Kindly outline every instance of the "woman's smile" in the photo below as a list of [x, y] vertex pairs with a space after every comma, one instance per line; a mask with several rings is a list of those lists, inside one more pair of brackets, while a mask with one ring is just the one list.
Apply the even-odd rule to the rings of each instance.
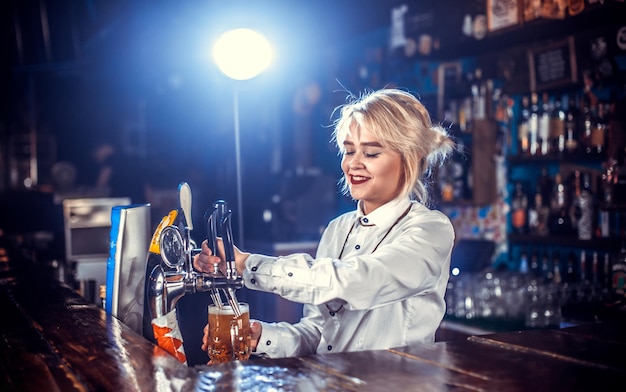
[[401, 158], [399, 153], [384, 146], [383, 142], [377, 139], [375, 135], [364, 128], [358, 128], [354, 133], [347, 136], [344, 142], [344, 151], [342, 161], [342, 167], [345, 178], [349, 185], [351, 195], [353, 199], [362, 201], [364, 212], [369, 213], [398, 196], [400, 190], [401, 166]]
[[367, 177], [351, 175], [350, 178], [350, 183], [353, 185], [359, 185], [364, 183], [370, 179]]

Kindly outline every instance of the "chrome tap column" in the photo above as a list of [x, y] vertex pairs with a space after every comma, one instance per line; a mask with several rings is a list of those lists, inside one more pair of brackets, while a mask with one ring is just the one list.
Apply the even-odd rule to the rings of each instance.
[[224, 246], [224, 258], [226, 262], [226, 270], [224, 275], [216, 266], [213, 273], [201, 273], [193, 270], [193, 258], [200, 250], [191, 238], [193, 227], [191, 216], [192, 196], [188, 183], [180, 183], [178, 189], [180, 206], [162, 220], [153, 237], [146, 267], [146, 300], [147, 308], [146, 316], [151, 318], [147, 322], [167, 314], [174, 310], [179, 299], [188, 294], [210, 291], [213, 302], [219, 307], [225, 306], [221, 296], [226, 297], [226, 303], [232, 307], [236, 314], [240, 314], [235, 291], [243, 286], [242, 278], [236, 273], [231, 220], [232, 213], [224, 200], [218, 200], [213, 205], [213, 209], [205, 213], [208, 245], [217, 254], [217, 237], [221, 238]]

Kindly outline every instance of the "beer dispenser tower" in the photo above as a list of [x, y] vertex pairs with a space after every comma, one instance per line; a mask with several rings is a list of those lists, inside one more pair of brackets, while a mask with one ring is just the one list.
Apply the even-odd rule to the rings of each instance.
[[188, 294], [209, 291], [216, 306], [223, 307], [225, 304], [221, 298], [226, 297], [226, 304], [230, 305], [237, 316], [241, 315], [235, 291], [243, 286], [243, 279], [236, 273], [231, 220], [232, 213], [224, 200], [219, 200], [214, 203], [212, 209], [205, 213], [208, 245], [217, 254], [218, 236], [223, 241], [226, 264], [226, 274], [221, 273], [215, 264], [213, 273], [201, 273], [193, 270], [193, 257], [200, 252], [191, 238], [193, 227], [191, 212], [192, 199], [190, 186], [184, 182], [178, 186], [179, 208], [170, 212], [161, 222], [154, 233], [148, 254], [146, 270], [146, 296], [144, 316], [144, 336], [153, 341], [155, 336], [149, 336], [153, 330], [150, 323], [155, 319], [166, 315], [174, 310], [179, 299]]

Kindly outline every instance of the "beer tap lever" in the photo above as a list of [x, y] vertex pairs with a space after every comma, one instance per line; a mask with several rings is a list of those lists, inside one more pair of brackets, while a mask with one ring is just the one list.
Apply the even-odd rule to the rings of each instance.
[[[232, 214], [224, 200], [219, 200], [214, 203], [212, 213], [208, 219], [207, 226], [208, 234], [207, 238], [209, 246], [215, 254], [218, 254], [217, 245], [217, 237], [221, 238], [223, 243], [224, 257], [226, 264], [226, 281], [222, 284], [218, 284], [219, 288], [223, 291], [228, 301], [236, 315], [240, 315], [238, 303], [235, 293], [236, 289], [243, 287], [243, 280], [237, 273], [235, 262], [235, 255], [233, 241], [231, 222], [231, 218]], [[220, 271], [213, 271], [216, 274]]]
[[167, 314], [175, 308], [178, 301], [183, 295], [209, 291], [213, 302], [219, 307], [223, 307], [222, 297], [220, 293], [224, 294], [228, 303], [237, 315], [241, 314], [235, 294], [235, 290], [243, 287], [243, 280], [237, 273], [235, 266], [235, 256], [231, 224], [231, 213], [226, 202], [221, 200], [214, 202], [212, 212], [205, 213], [208, 246], [218, 256], [217, 237], [221, 238], [224, 246], [224, 256], [226, 263], [226, 275], [222, 274], [217, 267], [212, 273], [201, 273], [194, 270], [192, 264], [194, 253], [199, 251], [191, 237], [193, 226], [191, 211], [192, 201], [191, 190], [188, 184], [183, 182], [178, 185], [179, 207], [164, 218], [154, 235], [146, 267], [146, 298], [151, 319]]
[[191, 237], [191, 232], [193, 229], [193, 223], [191, 211], [192, 205], [192, 198], [191, 189], [187, 182], [183, 182], [179, 184], [178, 190], [180, 211], [182, 209], [183, 217], [183, 224], [185, 248], [185, 261], [184, 269], [186, 272], [186, 278], [191, 278], [192, 274], [192, 251], [193, 247]]
[[[207, 244], [214, 254], [218, 255], [216, 246], [217, 244], [216, 237], [212, 234], [217, 232], [217, 227], [213, 215], [212, 210], [207, 210], [205, 213], [206, 228], [207, 236]], [[206, 282], [206, 278], [204, 284], [208, 284], [210, 287], [210, 295], [213, 302], [218, 308], [222, 309], [223, 307], [222, 300], [218, 290], [213, 283], [213, 280]], [[213, 271], [212, 275], [214, 276], [219, 273], [218, 265], [216, 262], [213, 266]]]

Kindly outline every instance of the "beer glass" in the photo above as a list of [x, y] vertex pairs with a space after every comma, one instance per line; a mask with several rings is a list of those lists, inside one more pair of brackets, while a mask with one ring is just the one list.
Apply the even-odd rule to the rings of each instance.
[[247, 360], [250, 356], [250, 328], [249, 307], [247, 303], [239, 303], [239, 307], [241, 311], [241, 316], [237, 317], [231, 306], [225, 305], [219, 307], [214, 304], [210, 304], [208, 308], [208, 348], [207, 352], [213, 364], [229, 362], [235, 360]]

